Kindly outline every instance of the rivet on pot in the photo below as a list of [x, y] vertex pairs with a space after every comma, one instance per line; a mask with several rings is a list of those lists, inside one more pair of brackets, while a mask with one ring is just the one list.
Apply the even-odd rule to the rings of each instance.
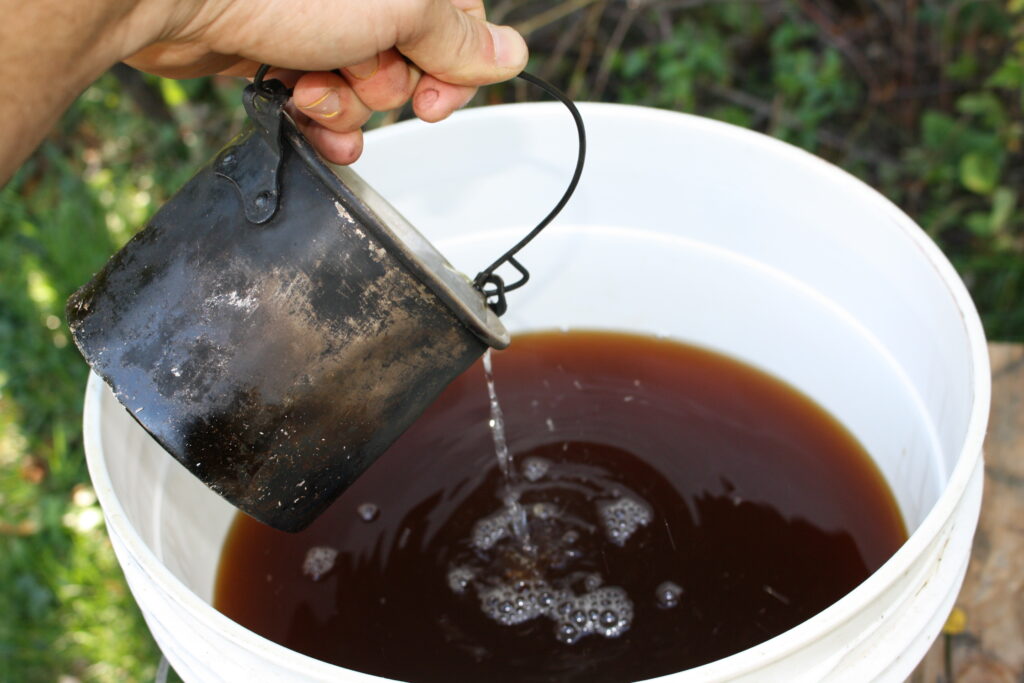
[[273, 191], [263, 191], [256, 195], [253, 201], [254, 206], [259, 210], [264, 210], [268, 208], [275, 194]]

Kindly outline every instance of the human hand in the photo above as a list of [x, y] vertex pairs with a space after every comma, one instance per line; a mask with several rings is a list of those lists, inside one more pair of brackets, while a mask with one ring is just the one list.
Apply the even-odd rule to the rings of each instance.
[[[511, 28], [487, 24], [482, 0], [305, 0], [301, 5], [289, 0], [192, 0], [187, 5], [159, 0], [141, 0], [126, 25], [155, 31], [156, 38], [124, 59], [132, 66], [159, 75], [181, 78], [218, 73], [252, 77], [261, 62], [275, 65], [267, 78], [278, 78], [294, 89], [290, 113], [308, 138], [328, 160], [342, 164], [354, 162], [362, 150], [361, 127], [374, 111], [395, 109], [411, 99], [414, 113], [424, 121], [440, 121], [468, 102], [477, 86], [509, 79], [521, 71], [528, 57], [524, 39]], [[340, 68], [342, 76], [331, 72]]]

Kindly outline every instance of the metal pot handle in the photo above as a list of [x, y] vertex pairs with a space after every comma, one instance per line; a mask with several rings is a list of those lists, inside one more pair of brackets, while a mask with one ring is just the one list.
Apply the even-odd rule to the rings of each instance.
[[[514, 256], [544, 229], [562, 210], [574, 192], [580, 179], [585, 161], [586, 147], [586, 135], [582, 118], [577, 108], [568, 96], [546, 81], [526, 72], [521, 72], [518, 77], [542, 89], [568, 108], [576, 125], [578, 137], [578, 153], [574, 173], [564, 193], [553, 209], [521, 240], [481, 272], [474, 279], [474, 285], [484, 296], [488, 306], [500, 317], [507, 309], [505, 293], [517, 289], [525, 284], [530, 276], [528, 271]], [[519, 272], [520, 278], [514, 282], [506, 285], [501, 277], [493, 271], [505, 263], [511, 265]], [[484, 289], [489, 283], [493, 287]]]
[[214, 170], [217, 175], [230, 181], [239, 193], [246, 219], [253, 224], [264, 224], [272, 218], [278, 207], [280, 195], [278, 175], [282, 160], [281, 125], [283, 108], [291, 93], [279, 80], [263, 81], [262, 76], [258, 71], [257, 81], [246, 87], [243, 96], [244, 107], [258, 134], [258, 138], [269, 149], [261, 150], [254, 146], [231, 146], [223, 150], [214, 163]]

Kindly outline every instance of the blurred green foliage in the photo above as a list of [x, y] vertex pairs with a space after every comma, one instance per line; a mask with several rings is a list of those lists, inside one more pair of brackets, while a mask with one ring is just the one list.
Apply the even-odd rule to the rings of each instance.
[[[506, 0], [491, 4], [494, 19], [520, 26], [528, 35], [533, 57], [530, 70], [567, 87], [576, 98], [636, 103], [697, 113], [769, 133], [831, 160], [878, 188], [919, 222], [950, 256], [972, 291], [991, 339], [1024, 340], [1024, 161], [1024, 1], [890, 0], [576, 0], [564, 3]], [[79, 424], [86, 369], [71, 344], [63, 317], [63, 300], [105, 261], [189, 175], [242, 126], [239, 83], [222, 79], [183, 81], [129, 78], [123, 73], [105, 76], [79, 99], [36, 154], [0, 192], [0, 615], [0, 681], [151, 680], [159, 656], [121, 579], [85, 472]], [[516, 86], [484, 89], [478, 101], [495, 102], [531, 93]]]
[[70, 341], [62, 307], [70, 292], [88, 279], [217, 144], [242, 124], [237, 108], [239, 84], [207, 81], [171, 83], [163, 92], [167, 102], [181, 96], [173, 110], [178, 126], [162, 125], [140, 115], [113, 76], [107, 75], [82, 95], [39, 150], [0, 193], [0, 615], [0, 681], [56, 681], [60, 675], [82, 680], [118, 681], [151, 679], [160, 657], [121, 578], [84, 465], [80, 425], [83, 391], [87, 370]]
[[[972, 291], [990, 338], [1024, 340], [1024, 216], [1019, 189], [1024, 185], [1024, 2], [885, 2], [786, 0], [778, 2], [697, 2], [678, 19], [656, 2], [635, 4], [635, 10], [606, 8], [609, 36], [617, 23], [630, 22], [632, 39], [626, 39], [610, 61], [600, 97], [698, 113], [766, 132], [836, 162], [875, 187], [915, 218], [946, 252]], [[654, 43], [645, 37], [657, 34], [664, 38]]]

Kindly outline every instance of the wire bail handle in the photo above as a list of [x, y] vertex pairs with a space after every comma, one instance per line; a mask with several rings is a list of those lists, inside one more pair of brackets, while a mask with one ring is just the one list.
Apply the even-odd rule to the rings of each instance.
[[[542, 89], [568, 108], [575, 122], [578, 138], [578, 153], [573, 175], [565, 191], [553, 209], [521, 240], [481, 272], [474, 279], [474, 287], [480, 291], [488, 302], [488, 306], [499, 316], [504, 314], [507, 309], [506, 292], [512, 291], [521, 287], [527, 283], [530, 277], [529, 272], [514, 256], [549, 225], [565, 206], [576, 189], [582, 174], [586, 152], [586, 135], [583, 120], [577, 108], [568, 96], [549, 83], [527, 72], [521, 72], [518, 77]], [[506, 285], [502, 278], [494, 272], [499, 267], [506, 263], [514, 267], [520, 274], [519, 280]]]
[[[531, 241], [556, 218], [574, 193], [582, 174], [586, 152], [586, 135], [583, 120], [576, 106], [567, 95], [546, 81], [526, 72], [520, 72], [519, 78], [543, 90], [568, 108], [576, 126], [578, 138], [578, 152], [574, 172], [566, 189], [553, 209], [522, 239], [477, 275], [473, 281], [473, 286], [483, 295], [488, 306], [500, 317], [507, 311], [506, 293], [519, 288], [526, 284], [530, 277], [529, 271], [515, 258], [516, 254]], [[279, 95], [281, 91], [275, 88], [267, 89], [270, 83], [263, 80], [271, 66], [264, 64], [257, 70], [253, 83], [257, 90], [264, 91], [267, 96]], [[507, 285], [501, 276], [495, 273], [498, 268], [507, 263], [515, 268], [521, 276], [515, 281]]]

